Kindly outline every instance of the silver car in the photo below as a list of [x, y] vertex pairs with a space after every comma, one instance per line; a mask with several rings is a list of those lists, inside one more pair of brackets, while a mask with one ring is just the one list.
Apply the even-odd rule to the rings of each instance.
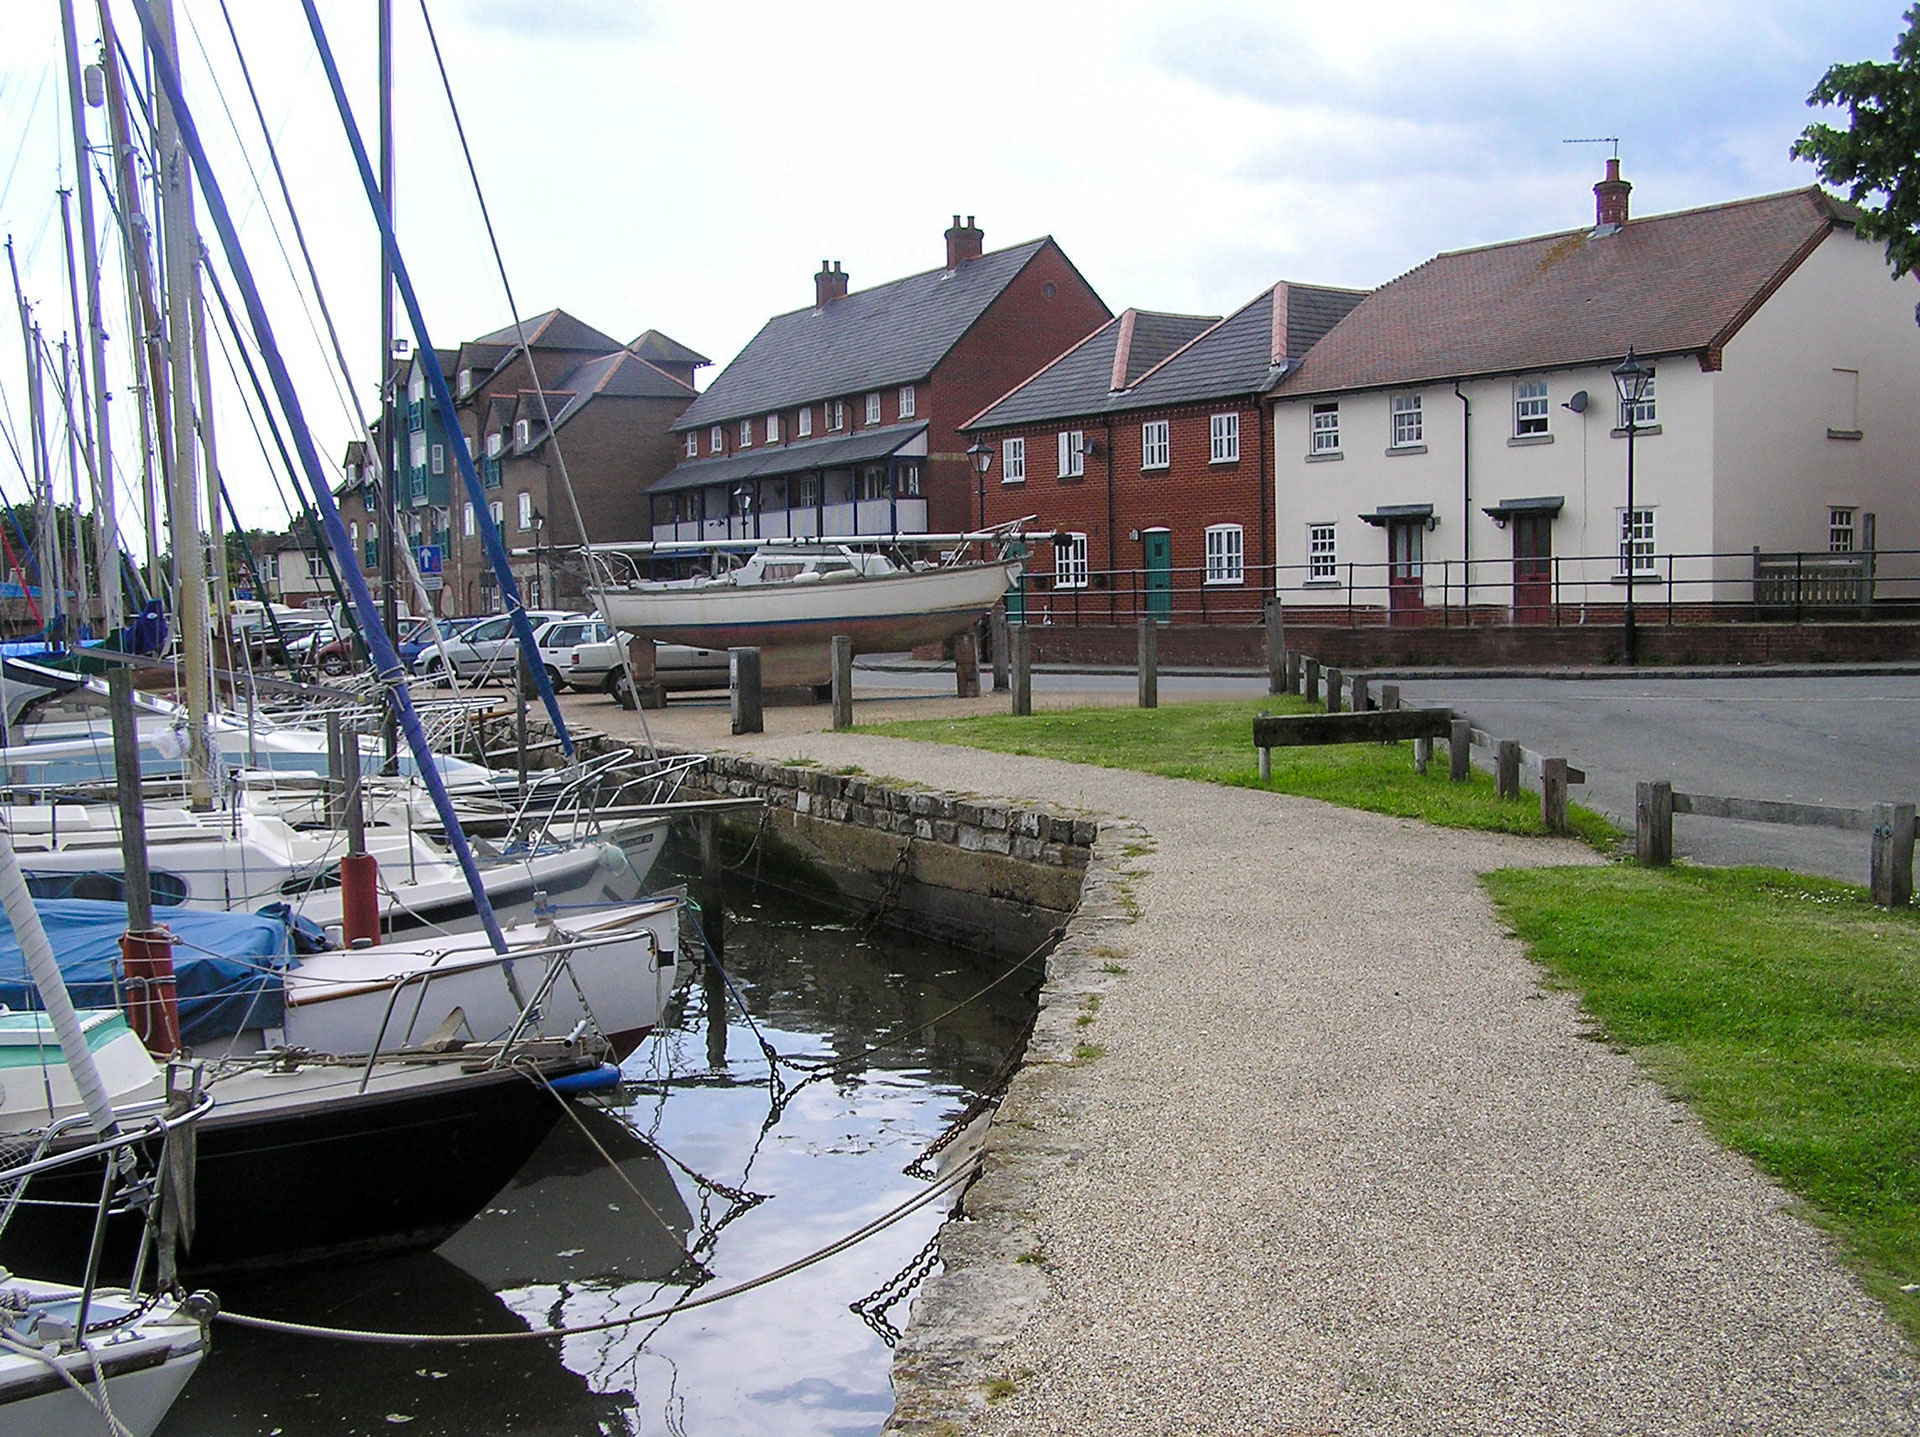
[[[490, 681], [512, 682], [518, 670], [519, 651], [510, 615], [498, 615], [476, 624], [445, 642], [446, 661], [451, 663], [453, 672], [450, 676], [439, 652], [424, 653], [418, 663], [418, 673], [425, 682], [443, 684], [458, 680], [479, 684]], [[527, 609], [526, 616], [536, 632], [551, 621], [582, 616], [564, 611]]]

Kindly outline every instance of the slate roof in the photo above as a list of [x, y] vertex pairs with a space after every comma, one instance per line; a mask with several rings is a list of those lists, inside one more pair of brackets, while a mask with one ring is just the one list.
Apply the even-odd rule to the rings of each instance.
[[1617, 362], [1630, 344], [1644, 356], [1717, 350], [1831, 230], [1851, 223], [1852, 210], [1813, 187], [1631, 221], [1613, 230], [1582, 229], [1440, 255], [1377, 290], [1324, 338], [1274, 392], [1286, 396], [1423, 383], [1462, 377]]
[[[552, 417], [552, 431], [558, 431], [596, 397], [690, 399], [695, 393], [693, 387], [627, 350], [583, 360], [546, 394]], [[521, 416], [529, 419], [532, 428], [529, 448], [538, 446], [549, 432], [542, 422], [537, 390], [525, 390], [520, 393]]]
[[752, 478], [774, 477], [848, 465], [889, 456], [928, 431], [923, 422], [860, 431], [854, 434], [783, 445], [684, 462], [650, 486], [650, 493], [667, 493], [714, 484], [729, 484]]
[[472, 340], [469, 344], [486, 346], [499, 345], [511, 349], [519, 346], [521, 330], [525, 332], [527, 345], [533, 348], [589, 351], [603, 353], [621, 349], [619, 342], [557, 308], [524, 319], [518, 328], [511, 324]]
[[710, 365], [712, 361], [689, 347], [654, 329], [649, 329], [631, 342], [626, 348], [643, 359], [653, 363], [689, 364], [697, 367]]
[[954, 269], [935, 269], [772, 318], [681, 417], [674, 428], [683, 430], [924, 379], [979, 317], [1051, 239], [1042, 238], [964, 262]]
[[[1174, 406], [1265, 392], [1286, 362], [1295, 362], [1365, 298], [1365, 292], [1280, 282], [1225, 319], [1129, 311], [974, 418], [963, 428], [994, 428]], [[1115, 354], [1123, 342], [1153, 358], [1144, 366], [1130, 353], [1124, 388], [1113, 388]], [[1280, 305], [1280, 333], [1276, 335], [1276, 303]]]

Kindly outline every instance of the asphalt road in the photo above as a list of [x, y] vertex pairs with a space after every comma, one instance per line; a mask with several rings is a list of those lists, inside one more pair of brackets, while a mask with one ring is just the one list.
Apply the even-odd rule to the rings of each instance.
[[[1920, 801], [1920, 675], [1690, 678], [1650, 674], [1628, 678], [1580, 679], [1400, 678], [1403, 703], [1456, 708], [1483, 729], [1539, 752], [1565, 756], [1589, 777], [1573, 798], [1631, 829], [1636, 782], [1665, 777], [1680, 791], [1854, 807], [1881, 801]], [[1869, 839], [1862, 833], [1774, 826], [1681, 816], [1675, 820], [1677, 852], [1713, 864], [1759, 863], [1866, 883]], [[1265, 692], [1265, 676], [1162, 674], [1162, 701], [1257, 696]], [[860, 669], [855, 686], [951, 695], [952, 671], [890, 665]], [[1071, 673], [1042, 670], [1034, 674], [1035, 693], [1133, 694], [1136, 680], [1130, 672]]]

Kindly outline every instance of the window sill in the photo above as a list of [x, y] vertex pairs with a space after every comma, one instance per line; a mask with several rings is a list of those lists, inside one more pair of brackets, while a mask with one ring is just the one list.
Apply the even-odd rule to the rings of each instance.
[[[1634, 428], [1633, 432], [1636, 437], [1643, 437], [1662, 433], [1662, 426], [1657, 423], [1647, 425], [1639, 425]], [[1610, 430], [1610, 436], [1614, 438], [1624, 438], [1628, 436], [1628, 430], [1624, 426]]]
[[1344, 459], [1344, 453], [1337, 450], [1324, 452], [1310, 453], [1303, 458], [1306, 463], [1319, 463], [1340, 461]]
[[1863, 431], [1828, 428], [1826, 434], [1829, 439], [1849, 441], [1859, 441], [1863, 439]]
[[1425, 454], [1429, 451], [1425, 443], [1413, 444], [1389, 446], [1385, 451], [1386, 457], [1396, 457]]
[[1212, 588], [1225, 588], [1244, 587], [1245, 582], [1244, 575], [1240, 577], [1215, 579], [1210, 578], [1203, 581], [1203, 587]]
[[1342, 587], [1342, 580], [1336, 576], [1326, 578], [1311, 578], [1304, 580], [1302, 584], [1303, 588], [1337, 589]]
[[1239, 455], [1235, 455], [1230, 457], [1210, 459], [1210, 465], [1215, 466], [1220, 466], [1237, 464], [1241, 461]]
[[1527, 447], [1541, 445], [1549, 445], [1555, 442], [1555, 437], [1552, 433], [1511, 436], [1506, 441], [1508, 447]]
[[[1635, 588], [1664, 582], [1657, 571], [1640, 571], [1633, 576], [1631, 582]], [[1628, 587], [1629, 582], [1628, 576], [1616, 573], [1607, 581], [1613, 585], [1622, 588]]]
[[1170, 468], [1170, 463], [1161, 463], [1157, 464], [1142, 464], [1141, 469], [1142, 474], [1154, 474], [1167, 472]]

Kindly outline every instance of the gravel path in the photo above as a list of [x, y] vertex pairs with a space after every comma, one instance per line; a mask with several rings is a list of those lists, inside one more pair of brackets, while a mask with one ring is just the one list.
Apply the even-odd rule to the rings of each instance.
[[1451, 832], [1269, 794], [814, 729], [822, 710], [768, 710], [771, 735], [727, 738], [725, 710], [649, 715], [661, 739], [848, 765], [957, 792], [1025, 799], [1125, 820], [1104, 831], [1094, 893], [1061, 956], [1032, 1054], [992, 1130], [988, 1168], [943, 1244], [948, 1269], [923, 1292], [896, 1370], [900, 1431], [996, 1434], [1879, 1434], [1920, 1432], [1920, 1367], [1910, 1346], [1777, 1188], [1718, 1146], [1623, 1055], [1592, 1039], [1572, 997], [1543, 990], [1519, 943], [1505, 935], [1475, 876], [1498, 866], [1586, 861], [1576, 846]]

